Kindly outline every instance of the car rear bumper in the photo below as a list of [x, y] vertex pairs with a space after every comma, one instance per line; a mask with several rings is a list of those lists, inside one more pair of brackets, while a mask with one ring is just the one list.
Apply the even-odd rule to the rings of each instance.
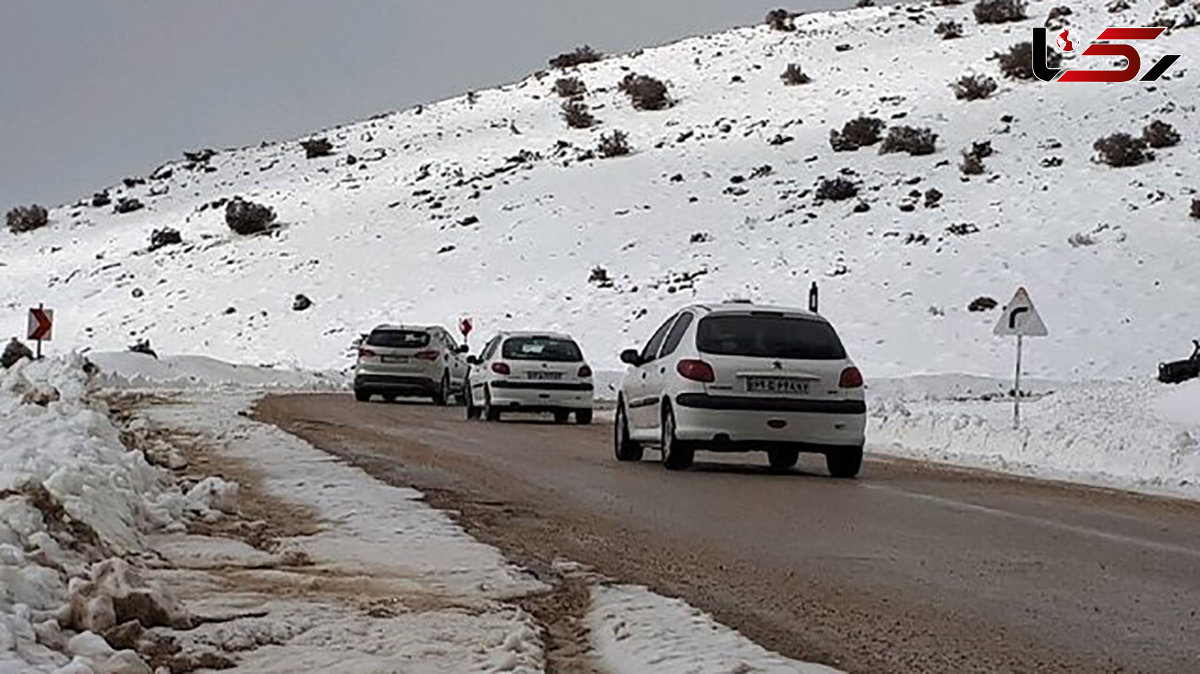
[[357, 391], [368, 391], [380, 393], [415, 394], [431, 394], [435, 392], [438, 384], [435, 380], [429, 377], [402, 375], [360, 374], [355, 376], [353, 387]]
[[489, 387], [493, 406], [528, 411], [552, 411], [566, 409], [593, 409], [593, 385], [589, 383], [502, 381], [490, 382]]
[[865, 439], [866, 414], [863, 400], [816, 401], [762, 397], [728, 396], [713, 396], [701, 393], [686, 393], [676, 396], [674, 408], [677, 439], [715, 451], [746, 451], [787, 445], [805, 451], [819, 452], [832, 451], [838, 448], [863, 446]]

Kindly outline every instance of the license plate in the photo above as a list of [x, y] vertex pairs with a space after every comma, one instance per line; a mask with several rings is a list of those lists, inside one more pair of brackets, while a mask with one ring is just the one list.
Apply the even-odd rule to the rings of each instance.
[[407, 363], [409, 359], [407, 356], [381, 356], [381, 362], [386, 363]]
[[800, 395], [809, 394], [809, 382], [804, 380], [789, 378], [750, 377], [747, 381], [747, 392], [752, 393], [787, 394]]
[[563, 376], [561, 372], [551, 372], [533, 371], [528, 373], [528, 378], [532, 380], [540, 380], [544, 381], [549, 380], [561, 380]]

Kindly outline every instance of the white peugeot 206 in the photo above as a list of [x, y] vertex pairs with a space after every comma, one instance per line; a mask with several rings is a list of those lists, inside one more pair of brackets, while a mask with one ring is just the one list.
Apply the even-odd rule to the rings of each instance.
[[865, 435], [864, 379], [845, 350], [833, 326], [821, 316], [807, 311], [739, 303], [688, 306], [664, 322], [641, 350], [626, 350], [620, 359], [630, 366], [620, 389], [615, 418], [615, 451], [618, 461], [639, 461], [647, 445], [661, 450], [663, 465], [674, 470], [690, 467], [696, 450], [724, 452], [766, 451], [773, 469], [785, 470], [795, 466], [801, 452], [824, 454], [831, 475], [854, 478], [861, 468]]
[[505, 412], [553, 413], [557, 423], [565, 423], [573, 413], [576, 423], [586, 425], [592, 422], [594, 392], [592, 372], [576, 342], [569, 335], [543, 332], [503, 332], [491, 339], [479, 355], [469, 359], [471, 367], [466, 386], [468, 419], [483, 417], [490, 421], [498, 421]]

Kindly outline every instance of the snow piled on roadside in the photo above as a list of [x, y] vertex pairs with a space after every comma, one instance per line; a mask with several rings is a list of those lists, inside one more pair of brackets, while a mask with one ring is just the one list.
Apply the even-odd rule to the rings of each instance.
[[[85, 673], [104, 667], [106, 672], [136, 672], [137, 656], [131, 652], [114, 653], [98, 636], [86, 630], [68, 639], [59, 628], [72, 593], [87, 585], [81, 579], [89, 576], [97, 559], [144, 551], [143, 531], [181, 529], [186, 500], [160, 470], [149, 465], [141, 453], [126, 450], [103, 408], [88, 397], [94, 387], [81, 356], [35, 362], [25, 361], [0, 374], [0, 673], [67, 671]], [[40, 495], [47, 494], [59, 503], [71, 522], [50, 520]], [[44, 646], [45, 642], [59, 642], [75, 659]], [[30, 401], [39, 398], [50, 401], [43, 406]], [[80, 531], [94, 531], [94, 539]]]
[[1011, 383], [975, 377], [941, 376], [878, 381], [871, 385], [868, 434], [874, 451], [906, 457], [1051, 479], [1200, 499], [1200, 380], [1172, 388], [1155, 382], [1033, 382], [1031, 398], [1022, 402], [1022, 428], [1012, 428], [1012, 400], [1004, 397]]
[[599, 586], [592, 589], [592, 604], [587, 620], [601, 663], [613, 674], [654, 674], [755, 672], [762, 674], [838, 674], [839, 670], [821, 665], [795, 661], [769, 651], [736, 632], [714, 621], [712, 617], [678, 599], [668, 599], [638, 586]]
[[348, 386], [348, 377], [343, 373], [332, 371], [312, 371], [231, 363], [204, 356], [186, 355], [154, 357], [137, 352], [97, 352], [88, 354], [88, 358], [101, 369], [101, 384], [110, 388], [138, 388], [159, 387], [175, 389], [227, 386], [250, 388], [283, 388], [295, 390], [339, 390]]

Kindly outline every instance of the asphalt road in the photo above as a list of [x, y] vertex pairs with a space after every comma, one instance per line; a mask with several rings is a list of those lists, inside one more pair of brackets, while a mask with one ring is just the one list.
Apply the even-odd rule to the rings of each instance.
[[356, 402], [343, 394], [270, 397], [259, 404], [256, 414], [391, 483], [416, 486], [434, 505], [452, 510], [468, 530], [525, 564], [546, 569], [557, 557], [575, 560], [619, 581], [644, 584], [665, 595], [682, 597], [775, 652], [860, 673], [1028, 674], [1034, 672], [1188, 674], [1200, 670], [1200, 505], [869, 457], [860, 480], [842, 481], [825, 476], [822, 458], [814, 457], [786, 476], [767, 472], [765, 455], [699, 456], [694, 471], [666, 472], [652, 450], [640, 465], [614, 461], [608, 423], [579, 427], [536, 422], [466, 422], [461, 408]]

